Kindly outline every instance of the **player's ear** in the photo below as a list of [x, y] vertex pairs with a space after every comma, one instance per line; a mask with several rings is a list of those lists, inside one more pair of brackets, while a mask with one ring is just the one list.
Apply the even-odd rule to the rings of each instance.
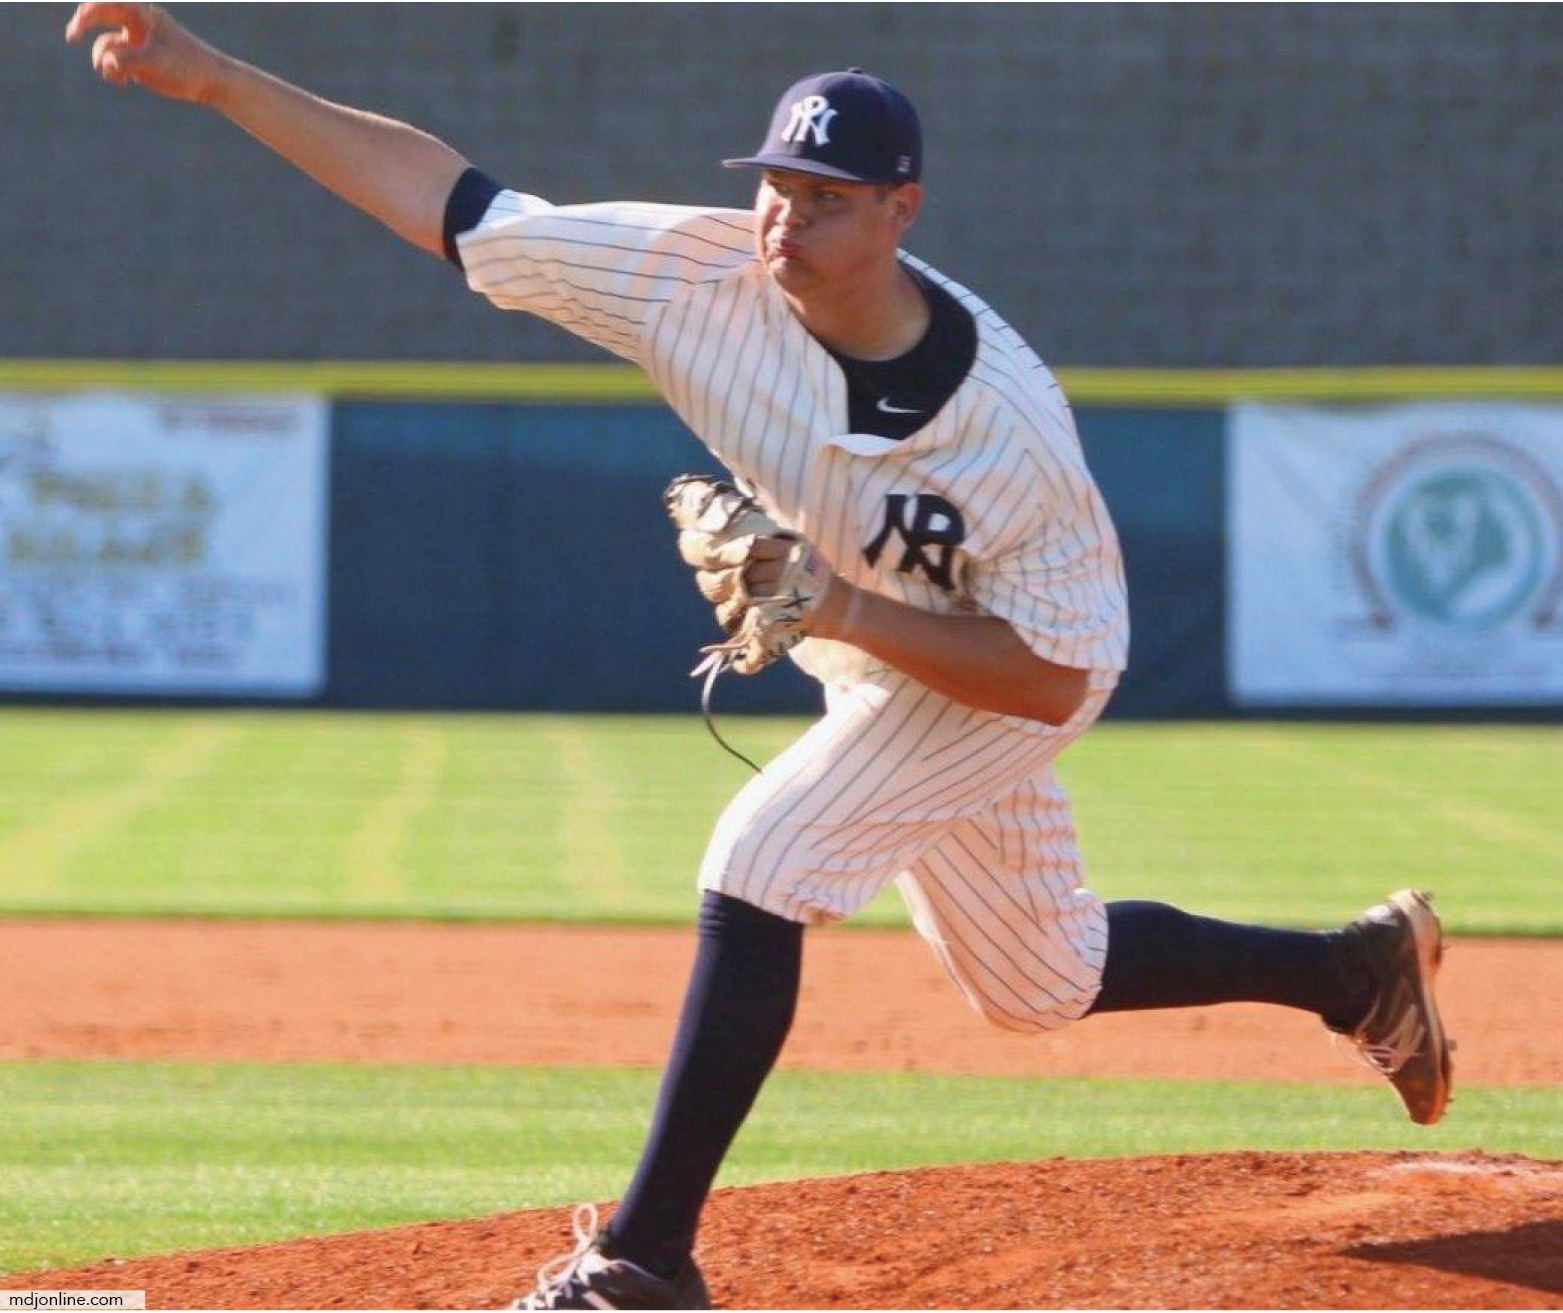
[[890, 192], [888, 199], [892, 209], [892, 215], [901, 231], [910, 228], [920, 213], [924, 196], [924, 190], [918, 182], [907, 182], [893, 188]]

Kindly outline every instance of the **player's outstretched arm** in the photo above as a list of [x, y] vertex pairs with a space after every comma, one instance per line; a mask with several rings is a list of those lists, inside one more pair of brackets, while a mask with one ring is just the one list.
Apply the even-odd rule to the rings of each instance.
[[227, 55], [194, 36], [155, 4], [86, 3], [79, 5], [66, 29], [66, 39], [74, 42], [97, 30], [92, 52], [93, 68], [112, 86], [135, 84], [168, 98], [200, 104], [216, 110], [337, 195], [376, 218], [408, 242], [442, 255], [442, 224], [447, 198], [468, 162], [440, 140], [408, 125], [324, 100]]

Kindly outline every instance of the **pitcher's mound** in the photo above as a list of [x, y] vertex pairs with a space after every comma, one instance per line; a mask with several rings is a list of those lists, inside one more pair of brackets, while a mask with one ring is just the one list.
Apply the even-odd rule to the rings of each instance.
[[[756, 1308], [1011, 1308], [1100, 1307], [1563, 1308], [1563, 1164], [1481, 1154], [1238, 1154], [961, 1166], [721, 1191], [708, 1207], [699, 1255], [719, 1306]], [[494, 1308], [523, 1293], [537, 1263], [569, 1247], [568, 1210], [551, 1210], [319, 1239], [7, 1277], [10, 1288], [146, 1288], [149, 1308]]]

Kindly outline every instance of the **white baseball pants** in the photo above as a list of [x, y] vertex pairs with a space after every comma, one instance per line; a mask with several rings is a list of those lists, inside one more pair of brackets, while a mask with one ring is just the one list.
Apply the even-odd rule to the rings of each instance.
[[1086, 889], [1067, 795], [1054, 779], [1053, 760], [1096, 721], [1112, 692], [1112, 676], [1097, 676], [1083, 706], [1059, 728], [965, 707], [896, 672], [827, 692], [827, 714], [736, 795], [718, 823], [702, 865], [699, 884], [789, 919], [815, 925], [840, 920], [855, 913], [894, 879], [920, 932], [973, 1007], [996, 1026], [1019, 1031], [1054, 1030], [1084, 1015], [1099, 990], [1106, 949], [1106, 913], [1101, 901]]

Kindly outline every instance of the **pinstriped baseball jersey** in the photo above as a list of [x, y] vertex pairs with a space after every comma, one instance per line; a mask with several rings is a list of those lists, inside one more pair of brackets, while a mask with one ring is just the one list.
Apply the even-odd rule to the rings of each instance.
[[[1052, 375], [1010, 327], [977, 297], [909, 256], [905, 263], [951, 293], [975, 320], [978, 344], [971, 370], [945, 405], [903, 441], [849, 430], [844, 373], [829, 351], [809, 334], [755, 258], [753, 220], [749, 212], [621, 203], [554, 208], [536, 197], [502, 191], [477, 227], [457, 239], [470, 286], [499, 305], [542, 315], [645, 369], [680, 417], [779, 522], [805, 535], [849, 582], [929, 611], [986, 613], [1007, 620], [1037, 654], [1062, 665], [1115, 673], [1126, 665], [1129, 622], [1116, 535], [1083, 459], [1070, 412]], [[870, 668], [857, 649], [810, 640], [794, 653], [801, 666], [827, 682], [851, 682]], [[905, 409], [886, 396], [887, 413]]]
[[[908, 255], [901, 257], [934, 306], [938, 288], [975, 331], [970, 367], [929, 415], [916, 414], [924, 396], [862, 396], [864, 373], [851, 369], [809, 334], [756, 258], [753, 215], [737, 211], [620, 203], [556, 208], [535, 197], [501, 191], [455, 243], [470, 286], [502, 307], [538, 313], [645, 369], [686, 424], [780, 523], [803, 534], [848, 582], [934, 613], [1000, 616], [1043, 658], [1092, 671], [1088, 699], [1064, 727], [964, 707], [844, 644], [807, 640], [792, 655], [827, 686], [827, 715], [740, 791], [719, 822], [701, 868], [700, 884], [794, 920], [817, 924], [848, 917], [893, 880], [912, 908], [915, 923], [972, 1004], [998, 1026], [1047, 1030], [1082, 1015], [1096, 994], [1105, 953], [1105, 909], [1084, 887], [1068, 802], [1053, 773], [1053, 759], [1097, 718], [1127, 657], [1127, 606], [1117, 539], [1082, 455], [1070, 413], [1055, 380], [1017, 334], [977, 297]], [[903, 436], [851, 429], [870, 404]]]

